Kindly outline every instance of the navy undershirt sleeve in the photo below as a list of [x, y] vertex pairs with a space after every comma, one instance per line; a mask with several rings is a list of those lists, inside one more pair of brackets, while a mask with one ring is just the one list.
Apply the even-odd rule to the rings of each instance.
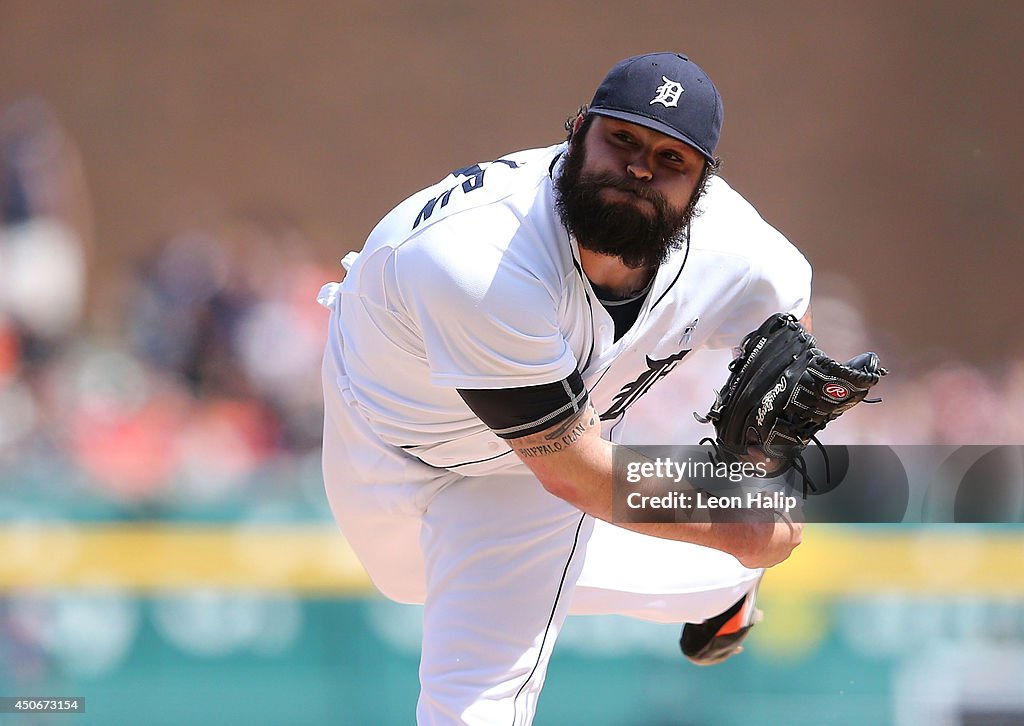
[[564, 380], [544, 385], [499, 389], [457, 389], [460, 395], [472, 411], [498, 436], [505, 439], [514, 439], [530, 435], [547, 429], [579, 412], [588, 402], [588, 394], [579, 371], [575, 371]]

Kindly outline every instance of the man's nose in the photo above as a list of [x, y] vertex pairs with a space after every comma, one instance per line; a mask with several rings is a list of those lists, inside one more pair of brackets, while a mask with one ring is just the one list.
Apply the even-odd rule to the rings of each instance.
[[653, 173], [651, 169], [651, 165], [644, 154], [637, 154], [627, 165], [626, 170], [629, 175], [637, 180], [648, 181], [653, 178]]

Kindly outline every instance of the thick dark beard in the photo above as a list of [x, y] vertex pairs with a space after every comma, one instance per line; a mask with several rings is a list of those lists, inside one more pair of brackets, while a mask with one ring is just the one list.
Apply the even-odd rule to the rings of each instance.
[[[557, 211], [564, 225], [572, 232], [581, 248], [594, 252], [616, 257], [632, 269], [655, 268], [664, 263], [672, 252], [681, 248], [687, 239], [688, 229], [703, 185], [699, 183], [689, 204], [682, 210], [672, 208], [661, 194], [635, 182], [609, 174], [584, 174], [585, 151], [583, 134], [578, 134], [570, 145], [561, 173], [555, 181]], [[631, 193], [653, 205], [653, 214], [647, 214], [630, 202], [606, 202], [600, 198], [601, 191], [609, 188]]]

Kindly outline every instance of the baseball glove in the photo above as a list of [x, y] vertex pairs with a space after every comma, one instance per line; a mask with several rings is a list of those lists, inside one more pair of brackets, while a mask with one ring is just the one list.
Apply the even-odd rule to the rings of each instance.
[[869, 391], [887, 373], [874, 353], [862, 353], [844, 364], [834, 360], [815, 347], [815, 340], [792, 315], [776, 313], [744, 339], [740, 354], [729, 366], [730, 375], [706, 417], [696, 416], [699, 421], [714, 423], [716, 438], [703, 440], [713, 445], [716, 458], [723, 461], [752, 461], [765, 463], [766, 476], [777, 476], [794, 467], [803, 475], [805, 497], [807, 488], [816, 489], [807, 477], [801, 451], [812, 441], [819, 443], [814, 436], [830, 422], [859, 402], [865, 401]]

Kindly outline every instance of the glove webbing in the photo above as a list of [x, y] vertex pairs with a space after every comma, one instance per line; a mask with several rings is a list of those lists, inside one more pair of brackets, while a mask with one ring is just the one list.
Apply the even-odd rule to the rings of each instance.
[[[808, 489], [815, 493], [819, 491], [808, 472], [806, 461], [802, 451], [790, 458], [792, 467], [800, 474], [802, 482], [802, 498], [806, 499], [808, 495]], [[825, 465], [826, 486], [831, 483], [831, 472], [830, 461], [827, 450], [816, 436], [812, 434], [811, 439], [821, 452]], [[698, 441], [699, 445], [710, 444], [715, 454], [709, 453], [709, 459], [713, 464], [717, 463], [716, 458], [721, 461], [720, 451], [716, 440], [710, 437], [706, 437]], [[785, 469], [778, 473], [784, 473]]]

